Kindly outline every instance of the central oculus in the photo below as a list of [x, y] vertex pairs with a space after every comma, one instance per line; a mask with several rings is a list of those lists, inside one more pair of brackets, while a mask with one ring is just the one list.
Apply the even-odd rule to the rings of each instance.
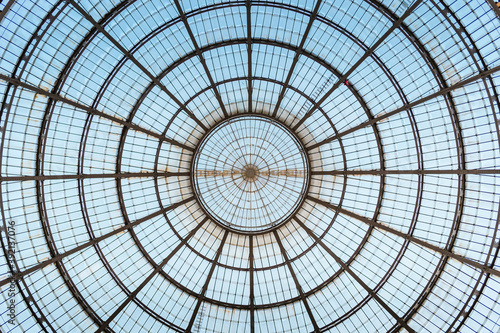
[[253, 181], [257, 180], [258, 172], [259, 172], [257, 166], [249, 164], [250, 165], [246, 165], [243, 169], [243, 179], [250, 182], [255, 182]]
[[191, 179], [196, 198], [205, 212], [215, 221], [226, 228], [245, 233], [257, 233], [267, 231], [287, 221], [299, 208], [304, 199], [309, 183], [309, 164], [307, 155], [301, 141], [283, 124], [266, 116], [253, 114], [236, 116], [221, 122], [212, 128], [202, 139], [195, 152], [191, 166]]

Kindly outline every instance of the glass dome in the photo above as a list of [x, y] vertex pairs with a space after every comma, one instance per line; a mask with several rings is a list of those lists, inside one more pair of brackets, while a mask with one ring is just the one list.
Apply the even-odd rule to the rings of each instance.
[[172, 1], [146, 0], [4, 0], [0, 5], [0, 152], [1, 332], [498, 332], [500, 328], [500, 145], [500, 2], [489, 0]]

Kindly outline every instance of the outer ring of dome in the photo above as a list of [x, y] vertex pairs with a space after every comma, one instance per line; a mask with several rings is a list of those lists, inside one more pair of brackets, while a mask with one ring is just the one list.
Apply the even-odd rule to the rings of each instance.
[[[491, 80], [491, 77], [488, 78]], [[435, 275], [438, 276], [440, 274]], [[424, 300], [426, 299], [425, 297]], [[419, 303], [418, 305], [420, 305]], [[483, 285], [483, 287], [484, 287], [484, 286]], [[422, 300], [422, 302], [423, 302], [423, 301]]]

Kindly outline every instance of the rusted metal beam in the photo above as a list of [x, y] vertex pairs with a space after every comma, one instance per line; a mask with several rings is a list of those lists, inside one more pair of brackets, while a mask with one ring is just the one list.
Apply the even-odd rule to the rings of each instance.
[[255, 305], [254, 282], [254, 261], [253, 242], [254, 240], [252, 235], [250, 235], [249, 238], [249, 273], [250, 295], [249, 294], [250, 301], [250, 333], [255, 333]]
[[213, 261], [205, 282], [199, 295], [198, 300], [187, 328], [186, 329], [186, 333], [191, 333], [192, 328], [198, 312], [200, 307], [202, 303], [205, 298], [205, 294], [207, 290], [212, 276], [214, 272], [221, 254], [224, 246], [226, 242], [229, 232], [227, 229], [224, 234], [218, 249], [215, 257]]
[[[350, 75], [362, 64], [389, 35], [391, 35], [416, 8], [423, 0], [416, 0], [394, 24], [371, 46], [363, 55], [334, 85], [316, 104], [320, 105], [342, 84], [344, 84]], [[318, 107], [313, 106], [299, 122], [294, 126], [293, 130], [296, 130]]]
[[14, 275], [13, 276], [0, 281], [0, 287], [9, 283], [13, 280], [18, 280], [28, 275], [49, 265], [59, 261], [71, 255], [79, 252], [93, 245], [136, 226], [142, 223], [160, 215], [167, 211], [169, 211], [194, 200], [194, 196], [192, 196], [168, 207], [155, 212], [128, 224], [120, 227], [104, 235], [93, 239], [70, 250], [64, 253], [42, 262]]
[[271, 117], [276, 117], [277, 114], [287, 88], [289, 84], [295, 68], [299, 58], [301, 54], [306, 40], [312, 27], [313, 22], [315, 20], [321, 4], [321, 0], [318, 0], [315, 6], [313, 11], [310, 15], [309, 21], [302, 38], [300, 43], [296, 50], [296, 54], [295, 55], [280, 93], [273, 112]]
[[440, 254], [443, 256], [456, 260], [464, 264], [466, 264], [484, 272], [500, 277], [500, 271], [468, 258], [422, 240], [418, 238], [398, 230], [392, 228], [382, 223], [370, 219], [345, 209], [311, 196], [307, 196], [307, 199], [330, 209], [337, 211], [342, 214], [358, 220], [368, 225], [410, 241], [418, 245]]
[[62, 174], [54, 175], [24, 176], [0, 176], [0, 182], [15, 181], [38, 181], [51, 180], [92, 179], [101, 179], [112, 178], [114, 179], [131, 178], [164, 177], [173, 177], [188, 176], [191, 174], [188, 172], [139, 172], [135, 173], [120, 173], [98, 174]]
[[137, 295], [153, 278], [157, 274], [163, 269], [163, 268], [170, 260], [196, 233], [203, 225], [209, 218], [204, 218], [204, 220], [199, 223], [174, 249], [169, 254], [148, 276], [127, 298], [108, 318], [96, 331], [96, 333], [102, 332], [108, 327], [111, 322]]
[[443, 175], [441, 174], [459, 175], [476, 174], [474, 175], [487, 174], [500, 174], [500, 169], [459, 169], [455, 170], [451, 169], [442, 170], [438, 169], [434, 170], [433, 169], [427, 170], [342, 170], [320, 171], [311, 171], [311, 175], [313, 176], [330, 175], [334, 176], [341, 175], [349, 176], [370, 175], [404, 175], [408, 174], [413, 175]]
[[66, 0], [84, 17], [100, 32], [117, 48], [145, 74], [152, 81], [165, 93], [189, 115], [204, 131], [208, 130], [206, 126], [168, 89], [161, 83], [159, 79], [155, 76], [140, 62], [127, 50], [113, 37], [88, 13], [78, 4], [73, 0]]
[[286, 263], [301, 299], [308, 315], [314, 328], [314, 332], [319, 333], [319, 326], [318, 326], [311, 309], [305, 296], [302, 288], [298, 280], [294, 270], [286, 253], [286, 251], [282, 243], [277, 230], [273, 230], [273, 233], [276, 239], [282, 255]]
[[252, 36], [251, 31], [252, 27], [251, 20], [251, 8], [252, 0], [246, 0], [246, 17], [247, 23], [246, 21], [247, 27], [247, 58], [248, 66], [247, 70], [248, 82], [248, 112], [251, 113], [253, 109], [253, 79], [252, 56]]
[[70, 105], [87, 112], [87, 113], [92, 114], [130, 128], [134, 130], [156, 138], [161, 141], [169, 143], [183, 149], [193, 152], [194, 148], [188, 146], [175, 140], [166, 137], [160, 134], [141, 127], [141, 126], [134, 124], [120, 118], [110, 115], [86, 105], [47, 91], [38, 87], [28, 84], [17, 79], [12, 78], [2, 74], [0, 74], [0, 79], [12, 84], [26, 89], [57, 101]]
[[398, 316], [392, 308], [388, 306], [388, 304], [379, 297], [377, 293], [372, 290], [359, 276], [330, 249], [318, 236], [301, 221], [296, 217], [293, 219], [318, 243], [329, 255], [333, 257], [336, 262], [350, 275], [354, 278], [358, 284], [374, 298], [386, 311], [390, 313], [392, 317], [396, 319], [399, 324], [404, 327], [407, 331], [411, 333], [416, 333], [402, 318]]

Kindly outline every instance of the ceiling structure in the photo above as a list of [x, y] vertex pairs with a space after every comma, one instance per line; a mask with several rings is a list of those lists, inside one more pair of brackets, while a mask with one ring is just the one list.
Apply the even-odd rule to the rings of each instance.
[[1, 292], [1, 332], [499, 332], [500, 326], [499, 206], [500, 202], [500, 3], [490, 0], [182, 1], [13, 0], [0, 3], [0, 130]]

